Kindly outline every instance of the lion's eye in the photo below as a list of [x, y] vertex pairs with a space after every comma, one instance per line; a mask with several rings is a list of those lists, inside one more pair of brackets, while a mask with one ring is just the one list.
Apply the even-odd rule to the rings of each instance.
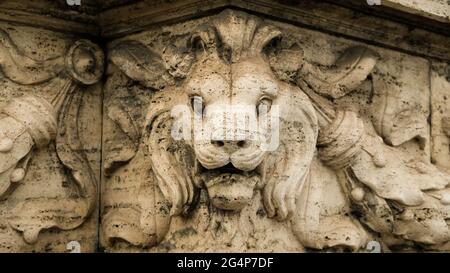
[[203, 100], [201, 96], [192, 96], [191, 99], [191, 105], [192, 109], [194, 112], [195, 113], [201, 116], [202, 116], [204, 108], [204, 105]]
[[257, 107], [257, 111], [258, 115], [262, 114], [267, 113], [270, 111], [272, 103], [272, 100], [268, 98], [262, 98], [258, 104]]

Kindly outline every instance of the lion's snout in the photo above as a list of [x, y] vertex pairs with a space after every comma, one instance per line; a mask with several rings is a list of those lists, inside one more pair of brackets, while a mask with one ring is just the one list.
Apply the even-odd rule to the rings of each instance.
[[207, 169], [214, 169], [222, 167], [230, 163], [237, 169], [245, 171], [250, 171], [255, 169], [260, 164], [262, 156], [265, 152], [260, 149], [260, 134], [258, 124], [258, 119], [256, 115], [255, 106], [246, 106], [221, 105], [216, 107], [206, 107], [206, 112], [203, 118], [203, 126], [200, 133], [202, 137], [200, 141], [195, 141], [195, 148], [199, 162]]
[[256, 186], [261, 179], [260, 175], [256, 170], [263, 160], [265, 153], [260, 147], [258, 136], [258, 128], [249, 123], [254, 122], [258, 123], [253, 112], [240, 112], [232, 111], [226, 112], [222, 112], [215, 112], [215, 116], [210, 113], [205, 115], [204, 120], [206, 125], [203, 132], [207, 137], [201, 141], [195, 142], [195, 150], [198, 162], [203, 166], [199, 170], [203, 183], [207, 190], [213, 205], [219, 208], [229, 210], [239, 210], [246, 206], [251, 200]]
[[237, 140], [233, 141], [225, 140], [226, 141], [218, 140], [214, 140], [210, 142], [217, 148], [221, 148], [228, 152], [230, 154], [231, 154], [242, 148], [247, 146], [249, 142], [246, 140]]

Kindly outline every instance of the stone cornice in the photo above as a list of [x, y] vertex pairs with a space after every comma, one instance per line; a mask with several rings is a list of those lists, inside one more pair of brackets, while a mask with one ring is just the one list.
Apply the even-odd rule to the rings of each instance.
[[89, 36], [97, 36], [100, 32], [97, 22], [97, 9], [86, 0], [83, 9], [76, 7], [71, 7], [66, 4], [65, 0], [51, 1], [41, 0], [39, 1], [2, 1], [0, 4], [0, 21], [48, 29], [58, 31], [84, 35]]
[[364, 3], [366, 10], [362, 11], [361, 3], [353, 3], [352, 6], [356, 9], [349, 9], [351, 3], [347, 1], [336, 1], [332, 4], [324, 1], [285, 1], [281, 4], [277, 1], [265, 0], [187, 0], [183, 1], [176, 1], [163, 5], [153, 5], [146, 1], [104, 11], [100, 14], [99, 18], [103, 37], [115, 37], [140, 31], [152, 25], [175, 22], [183, 19], [203, 16], [221, 9], [230, 7], [264, 15], [276, 20], [280, 20], [289, 23], [318, 30], [336, 35], [344, 36], [368, 43], [398, 50], [419, 56], [429, 57], [446, 60], [450, 60], [450, 49], [445, 45], [450, 43], [449, 33], [441, 33], [448, 31], [447, 25], [440, 22], [432, 22], [421, 17], [420, 28], [418, 27], [417, 18], [410, 15], [397, 16], [396, 19], [404, 19], [395, 21], [380, 15], [385, 15], [380, 9], [388, 9], [391, 13], [393, 8], [379, 7], [375, 6], [371, 7]]
[[438, 21], [445, 23], [450, 23], [450, 11], [449, 2], [445, 0], [437, 0], [421, 1], [399, 0], [383, 0], [383, 5], [394, 9], [400, 11], [425, 17]]
[[52, 1], [40, 0], [38, 4], [15, 4], [22, 1], [5, 1], [0, 4], [0, 20], [50, 29], [65, 32], [79, 33], [88, 36], [101, 36], [105, 38], [113, 38], [138, 32], [155, 25], [177, 22], [187, 19], [205, 16], [226, 8], [234, 8], [260, 14], [273, 19], [308, 28], [361, 41], [367, 43], [397, 50], [418, 56], [429, 57], [446, 61], [450, 60], [450, 49], [446, 45], [450, 44], [450, 24], [445, 10], [435, 11], [441, 0], [432, 0], [434, 9], [427, 11], [423, 5], [417, 10], [413, 10], [401, 0], [384, 0], [380, 6], [369, 6], [366, 1], [360, 0], [315, 1], [283, 0], [181, 0], [171, 1], [161, 0], [143, 1], [113, 0], [104, 1], [82, 0], [82, 7], [68, 7], [64, 0]]

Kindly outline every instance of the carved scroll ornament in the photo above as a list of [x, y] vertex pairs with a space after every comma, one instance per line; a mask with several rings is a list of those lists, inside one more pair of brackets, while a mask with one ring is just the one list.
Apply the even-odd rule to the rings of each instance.
[[[106, 173], [111, 175], [122, 166], [130, 164], [145, 174], [140, 182], [138, 198], [133, 201], [134, 206], [109, 209], [103, 219], [102, 226], [104, 238], [110, 246], [118, 238], [137, 246], [156, 246], [165, 239], [175, 218], [189, 219], [198, 208], [198, 203], [204, 192], [211, 207], [206, 213], [221, 210], [243, 213], [259, 195], [267, 217], [286, 224], [303, 247], [318, 249], [346, 247], [356, 251], [364, 247], [371, 235], [377, 234], [388, 247], [405, 244], [418, 244], [432, 249], [450, 240], [450, 236], [446, 220], [450, 196], [447, 187], [450, 182], [450, 177], [428, 162], [419, 162], [404, 152], [385, 143], [371, 124], [366, 122], [353, 110], [337, 108], [333, 100], [347, 96], [365, 80], [376, 64], [379, 57], [373, 50], [361, 46], [348, 48], [330, 69], [319, 68], [303, 59], [303, 52], [297, 44], [284, 45], [278, 42], [284, 35], [279, 29], [245, 13], [227, 10], [199, 28], [187, 41], [184, 48], [168, 45], [164, 52], [158, 52], [137, 41], [121, 41], [111, 48], [109, 56], [111, 71], [106, 88], [124, 89], [131, 84], [130, 79], [154, 93], [149, 101], [145, 117], [137, 119], [132, 109], [121, 104], [119, 99], [109, 101], [108, 116], [121, 130], [125, 144], [106, 152]], [[193, 107], [197, 102], [206, 112], [215, 105], [226, 104], [219, 116], [225, 116], [240, 104], [251, 105], [253, 110], [246, 114], [252, 116], [261, 104], [269, 107], [271, 114], [280, 105], [280, 144], [275, 151], [261, 151], [262, 142], [240, 136], [238, 132], [249, 130], [241, 124], [234, 122], [233, 140], [219, 137], [227, 134], [222, 120], [200, 113]], [[319, 182], [321, 173], [311, 166], [319, 164], [333, 170], [349, 208], [348, 213], [326, 213], [323, 209], [324, 202], [323, 187]], [[171, 134], [174, 124], [184, 124], [183, 115], [174, 115], [172, 109], [180, 104], [190, 111], [192, 119], [197, 118], [215, 129], [206, 140], [196, 140], [195, 134], [202, 133], [191, 128], [186, 134], [192, 137], [187, 140], [175, 140]]]
[[36, 94], [28, 94], [21, 97], [12, 98], [0, 111], [0, 197], [6, 199], [27, 175], [27, 164], [32, 157], [34, 149], [45, 149], [49, 145], [56, 145], [56, 151], [62, 165], [67, 169], [78, 192], [78, 197], [52, 198], [45, 197], [37, 198], [30, 198], [18, 204], [10, 214], [9, 223], [16, 230], [22, 232], [26, 242], [31, 243], [36, 241], [40, 231], [44, 229], [55, 228], [66, 230], [75, 228], [82, 224], [95, 207], [97, 198], [97, 184], [95, 176], [92, 171], [83, 152], [78, 130], [78, 119], [80, 103], [83, 97], [83, 86], [95, 83], [99, 80], [103, 72], [103, 54], [99, 47], [86, 40], [78, 40], [70, 47], [64, 55], [45, 60], [37, 60], [27, 56], [11, 39], [5, 31], [0, 30], [0, 63], [1, 73], [9, 80], [19, 85], [35, 85], [48, 81], [56, 79], [61, 82], [60, 89], [50, 102]]

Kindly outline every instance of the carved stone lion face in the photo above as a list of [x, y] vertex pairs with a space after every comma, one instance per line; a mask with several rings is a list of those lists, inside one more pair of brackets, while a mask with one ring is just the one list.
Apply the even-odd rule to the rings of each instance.
[[245, 59], [233, 64], [227, 64], [223, 59], [207, 56], [195, 64], [190, 79], [186, 82], [185, 90], [190, 98], [190, 103], [194, 117], [201, 124], [194, 124], [194, 139], [193, 144], [197, 162], [197, 173], [201, 184], [207, 188], [209, 196], [214, 206], [224, 209], [238, 210], [244, 207], [252, 198], [254, 189], [260, 184], [263, 170], [260, 166], [267, 153], [262, 144], [268, 137], [276, 137], [260, 126], [264, 117], [275, 119], [271, 106], [278, 93], [278, 83], [269, 66], [267, 61], [260, 56]]
[[[309, 167], [314, 155], [318, 132], [318, 121], [310, 99], [297, 87], [278, 79], [278, 70], [293, 72], [298, 70], [302, 60], [300, 50], [273, 51], [269, 49], [282, 33], [277, 28], [247, 14], [225, 11], [209, 23], [198, 28], [188, 40], [189, 50], [180, 55], [173, 46], [166, 47], [167, 54], [177, 58], [165, 58], [165, 52], [160, 54], [135, 41], [124, 42], [114, 47], [110, 54], [112, 62], [127, 75], [147, 87], [161, 90], [154, 94], [149, 105], [142, 138], [143, 149], [148, 150], [153, 173], [163, 196], [171, 205], [170, 216], [178, 215], [192, 207], [198, 189], [206, 189], [210, 201], [215, 208], [239, 211], [253, 200], [255, 191], [260, 190], [267, 216], [285, 220], [294, 214], [299, 190], [309, 176]], [[172, 133], [183, 127], [182, 139], [174, 138]]]
[[[317, 118], [310, 100], [298, 87], [279, 80], [275, 75], [274, 58], [277, 66], [284, 68], [294, 66], [296, 70], [302, 59], [291, 52], [285, 55], [297, 60], [279, 57], [277, 52], [272, 60], [266, 48], [281, 35], [278, 29], [246, 14], [225, 12], [210, 24], [201, 28], [191, 37], [192, 55], [184, 58], [192, 61], [187, 67], [186, 77], [180, 85], [165, 89], [156, 96], [149, 108], [146, 127], [153, 131], [143, 139], [149, 142], [153, 170], [158, 180], [158, 184], [166, 199], [172, 202], [171, 214], [175, 215], [190, 207], [197, 188], [206, 189], [210, 201], [215, 208], [239, 211], [251, 202], [256, 190], [261, 190], [263, 200], [268, 216], [285, 220], [294, 214], [299, 189], [308, 177], [310, 164], [314, 155], [318, 132]], [[185, 139], [173, 141], [173, 135], [167, 137], [162, 130], [170, 131], [174, 124], [182, 123]], [[188, 119], [175, 115], [173, 110], [181, 104], [188, 113]], [[237, 28], [232, 32], [228, 31], [230, 27]]]
[[[139, 152], [133, 160], [142, 173], [143, 186], [140, 195], [140, 211], [134, 214], [133, 229], [137, 222], [143, 232], [128, 240], [145, 245], [153, 245], [162, 240], [168, 231], [173, 216], [181, 216], [177, 225], [184, 225], [189, 218], [196, 223], [195, 213], [189, 214], [192, 209], [211, 218], [223, 219], [223, 215], [239, 218], [250, 210], [241, 210], [246, 206], [259, 209], [261, 200], [267, 217], [283, 221], [289, 219], [289, 227], [302, 245], [319, 249], [338, 246], [348, 246], [355, 250], [365, 244], [367, 237], [366, 231], [353, 216], [347, 216], [350, 203], [366, 226], [397, 244], [400, 238], [425, 244], [440, 244], [449, 240], [447, 216], [432, 213], [422, 217], [422, 210], [435, 211], [439, 197], [442, 205], [449, 205], [444, 195], [425, 195], [435, 190], [447, 190], [449, 179], [434, 166], [421, 163], [419, 167], [411, 166], [412, 158], [385, 145], [354, 109], [342, 109], [327, 98], [339, 99], [353, 91], [365, 80], [375, 65], [378, 55], [370, 49], [358, 46], [347, 49], [334, 65], [325, 68], [303, 60], [303, 52], [296, 42], [280, 39], [283, 33], [274, 26], [243, 12], [225, 10], [181, 39], [181, 46], [171, 42], [158, 52], [137, 41], [121, 41], [109, 52], [112, 63], [130, 78], [151, 90], [142, 134], [137, 133], [134, 124], [129, 125], [130, 115], [115, 115], [124, 132], [140, 144], [132, 148]], [[109, 237], [123, 237], [120, 227], [122, 215], [111, 214], [106, 226], [111, 230]], [[331, 195], [325, 194], [329, 185], [340, 184], [341, 190], [331, 191]], [[117, 158], [122, 161], [129, 160], [135, 153], [121, 153]], [[174, 138], [173, 132], [181, 128], [183, 138]], [[112, 73], [120, 84], [123, 77], [120, 73]], [[125, 80], [120, 88], [128, 88], [131, 81]], [[264, 119], [277, 120], [264, 127]], [[279, 224], [269, 219], [262, 218], [275, 227]], [[340, 208], [332, 212], [326, 209], [331, 206]], [[237, 213], [222, 213], [222, 210], [231, 210]], [[202, 202], [197, 202], [200, 191]]]

